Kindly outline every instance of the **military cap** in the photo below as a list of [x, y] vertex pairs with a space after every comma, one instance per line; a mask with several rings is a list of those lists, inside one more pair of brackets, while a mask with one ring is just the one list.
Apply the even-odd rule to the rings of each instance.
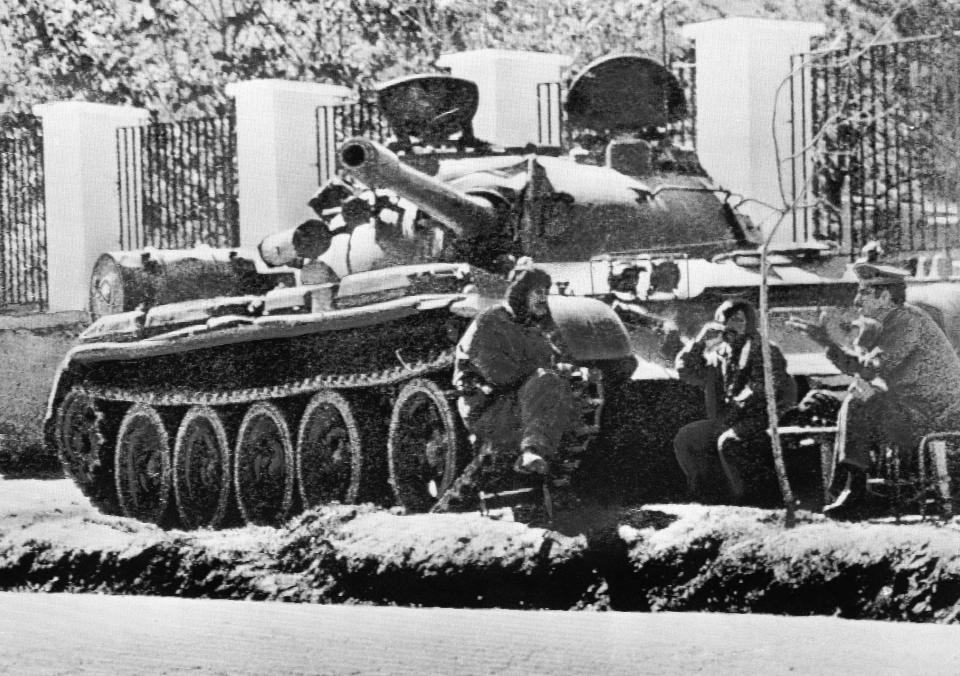
[[883, 265], [865, 262], [861, 262], [854, 265], [854, 271], [860, 283], [866, 285], [870, 286], [894, 284], [898, 283], [902, 284], [906, 284], [906, 278], [911, 275], [908, 270], [888, 265]]

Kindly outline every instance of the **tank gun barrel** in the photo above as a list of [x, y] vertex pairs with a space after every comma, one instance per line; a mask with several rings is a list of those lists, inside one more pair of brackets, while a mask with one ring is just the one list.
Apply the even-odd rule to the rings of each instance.
[[346, 141], [341, 147], [340, 156], [343, 165], [350, 174], [371, 187], [382, 187], [391, 189], [430, 215], [460, 237], [472, 237], [482, 233], [495, 231], [497, 224], [496, 210], [488, 200], [462, 192], [437, 179], [404, 164], [397, 155], [379, 143], [364, 138], [354, 137]]

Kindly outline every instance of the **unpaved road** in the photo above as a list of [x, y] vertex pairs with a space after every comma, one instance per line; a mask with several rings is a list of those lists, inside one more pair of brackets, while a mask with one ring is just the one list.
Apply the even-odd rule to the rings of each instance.
[[[786, 617], [689, 613], [642, 613], [429, 609], [63, 594], [0, 593], [0, 674], [265, 674], [582, 674], [897, 674], [957, 674], [960, 663], [960, 626], [906, 624], [843, 620], [829, 617]], [[83, 539], [86, 525], [94, 527], [99, 518], [79, 492], [66, 480], [0, 480], [0, 531], [24, 530], [42, 539]]]
[[601, 613], [544, 611], [422, 609], [79, 595], [2, 593], [0, 603], [0, 673], [35, 674], [565, 674], [569, 676], [603, 674], [792, 674], [955, 675], [960, 661], [960, 629], [951, 626], [913, 625], [819, 618], [782, 618], [758, 615]]

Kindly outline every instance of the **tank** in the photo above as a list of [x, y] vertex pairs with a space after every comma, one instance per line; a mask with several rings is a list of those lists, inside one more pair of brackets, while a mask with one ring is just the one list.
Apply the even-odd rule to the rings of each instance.
[[[445, 75], [413, 76], [385, 84], [378, 92], [382, 109], [398, 133], [392, 143], [352, 137], [339, 148], [343, 174], [320, 188], [310, 203], [319, 216], [246, 249], [111, 252], [99, 258], [91, 280], [91, 309], [96, 319], [62, 361], [51, 390], [44, 424], [46, 437], [77, 485], [101, 510], [166, 525], [200, 528], [236, 523], [273, 524], [304, 508], [327, 502], [379, 501], [419, 512], [432, 508], [475, 458], [452, 401], [453, 346], [478, 311], [503, 295], [506, 271], [525, 256], [550, 272], [556, 284], [549, 303], [575, 368], [582, 413], [576, 434], [565, 441], [558, 486], [586, 476], [608, 498], [617, 481], [650, 489], [639, 498], [670, 498], [679, 493], [680, 474], [669, 448], [673, 432], [701, 412], [702, 393], [676, 381], [668, 342], [695, 332], [720, 301], [732, 295], [755, 297], [759, 286], [756, 233], [700, 168], [694, 153], [674, 146], [662, 127], [680, 114], [675, 81], [660, 65], [640, 56], [602, 60], [578, 79], [567, 100], [570, 119], [591, 120], [612, 136], [601, 161], [579, 161], [555, 149], [497, 149], [473, 135], [477, 85]], [[782, 314], [816, 312], [825, 304], [847, 305], [853, 294], [853, 283], [823, 278], [800, 263], [830, 254], [823, 246], [786, 247], [771, 259], [771, 298]], [[778, 334], [795, 374], [805, 377], [833, 371], [818, 347]], [[627, 91], [638, 105], [612, 104]], [[435, 151], [446, 142], [454, 152]]]

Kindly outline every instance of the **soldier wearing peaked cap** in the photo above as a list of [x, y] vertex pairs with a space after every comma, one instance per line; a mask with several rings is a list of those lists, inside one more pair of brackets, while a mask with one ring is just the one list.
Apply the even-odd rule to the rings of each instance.
[[960, 360], [943, 331], [926, 312], [905, 302], [908, 271], [892, 266], [860, 261], [854, 268], [859, 287], [854, 303], [863, 319], [876, 324], [876, 333], [869, 342], [850, 349], [842, 347], [831, 338], [823, 323], [791, 319], [790, 324], [827, 348], [826, 356], [843, 372], [855, 376], [840, 410], [836, 450], [835, 486], [845, 479], [836, 501], [824, 508], [824, 513], [835, 518], [855, 518], [862, 515], [871, 448], [886, 444], [911, 451], [927, 433], [960, 429]]

